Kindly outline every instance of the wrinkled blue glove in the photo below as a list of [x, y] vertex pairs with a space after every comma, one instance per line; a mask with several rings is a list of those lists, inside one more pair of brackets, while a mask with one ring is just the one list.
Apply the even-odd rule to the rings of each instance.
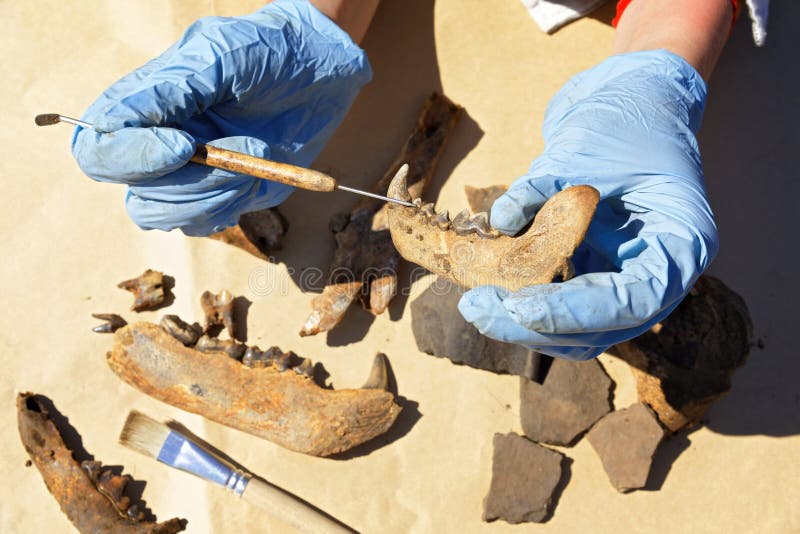
[[132, 220], [143, 229], [182, 229], [187, 235], [206, 235], [236, 224], [242, 213], [274, 206], [287, 199], [292, 187], [187, 162], [194, 153], [196, 142], [213, 139], [213, 145], [306, 167], [314, 160], [345, 115], [361, 87], [372, 77], [365, 53], [338, 26], [306, 2], [276, 0], [252, 15], [234, 18], [210, 17], [195, 22], [178, 42], [155, 59], [115, 83], [87, 110], [82, 119], [95, 125], [97, 131], [77, 128], [71, 149], [82, 170], [94, 180], [129, 184], [125, 205]]
[[578, 360], [593, 358], [612, 345], [641, 334], [672, 311], [711, 262], [718, 249], [717, 231], [704, 188], [701, 160], [695, 136], [700, 124], [706, 98], [706, 85], [698, 73], [680, 57], [663, 50], [618, 55], [571, 79], [549, 104], [543, 128], [545, 151], [531, 166], [527, 175], [514, 182], [507, 193], [498, 199], [491, 210], [491, 225], [512, 236], [528, 223], [545, 200], [560, 190], [579, 184], [588, 184], [599, 190], [601, 200], [586, 237], [573, 258], [577, 277], [562, 283], [527, 287], [515, 292], [492, 286], [477, 287], [463, 295], [458, 307], [464, 317], [490, 338], [525, 345], [549, 355]]

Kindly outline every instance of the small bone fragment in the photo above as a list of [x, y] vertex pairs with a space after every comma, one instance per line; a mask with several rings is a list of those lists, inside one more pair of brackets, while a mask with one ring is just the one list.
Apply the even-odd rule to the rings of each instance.
[[235, 360], [241, 360], [247, 348], [245, 345], [237, 343], [234, 339], [220, 339], [215, 337], [211, 337], [207, 335], [203, 335], [198, 340], [194, 348], [200, 352], [211, 353], [215, 352], [219, 353], [223, 353]]
[[116, 314], [92, 314], [93, 317], [100, 320], [106, 321], [105, 323], [98, 325], [92, 328], [92, 331], [98, 333], [112, 333], [128, 323], [120, 316]]
[[620, 492], [625, 492], [645, 486], [656, 449], [665, 433], [653, 411], [644, 403], [636, 403], [630, 407], [610, 413], [601, 419], [587, 434], [587, 439], [599, 456], [611, 483]]
[[288, 224], [286, 220], [276, 207], [243, 214], [239, 220], [239, 224], [226, 229], [208, 237], [237, 247], [261, 259], [269, 260], [271, 252], [282, 249], [282, 240], [288, 229]]
[[484, 500], [483, 520], [488, 522], [501, 519], [513, 524], [524, 522], [543, 522], [549, 515], [555, 490], [562, 477], [562, 466], [564, 455], [531, 441], [514, 433], [504, 434], [496, 433], [494, 437], [493, 444], [492, 476], [490, 490]]
[[172, 314], [163, 316], [159, 324], [166, 332], [181, 342], [186, 346], [194, 346], [197, 342], [200, 334], [189, 324], [182, 320], [179, 316]]
[[201, 296], [201, 304], [205, 317], [205, 331], [208, 332], [211, 327], [217, 325], [224, 325], [230, 337], [234, 339], [235, 328], [233, 316], [233, 303], [234, 299], [231, 293], [226, 290], [222, 290], [219, 294], [214, 294], [209, 291], [205, 291]]
[[[418, 209], [396, 204], [388, 206], [388, 223], [394, 245], [404, 258], [460, 285], [470, 288], [483, 285], [496, 285], [514, 291], [527, 286], [549, 283], [558, 278], [567, 279], [570, 274], [570, 258], [583, 239], [599, 200], [599, 192], [592, 187], [579, 185], [561, 191], [549, 199], [538, 212], [531, 227], [522, 235], [514, 238], [502, 235], [492, 238], [496, 231], [486, 227], [483, 216], [470, 218], [465, 211], [453, 219], [451, 230], [442, 230], [428, 223]], [[407, 184], [408, 167], [400, 168], [390, 184], [388, 196], [409, 202], [413, 195]]]
[[147, 269], [143, 274], [136, 278], [119, 282], [118, 287], [129, 291], [134, 294], [135, 299], [131, 309], [138, 312], [141, 311], [154, 309], [164, 303], [165, 299], [164, 276], [162, 272]]
[[[386, 203], [376, 199], [360, 198], [348, 215], [337, 214], [330, 224], [336, 241], [336, 249], [329, 271], [329, 280], [322, 293], [311, 300], [312, 311], [299, 334], [305, 336], [331, 330], [339, 323], [352, 302], [360, 296], [363, 304], [375, 315], [383, 313], [396, 293], [397, 283], [397, 270], [400, 258], [391, 241], [386, 222]], [[414, 129], [395, 159], [371, 191], [384, 195], [395, 172], [404, 162], [411, 166], [408, 181], [415, 196], [419, 196], [435, 171], [440, 157], [464, 109], [442, 95], [434, 94], [424, 103]]]
[[176, 407], [269, 440], [295, 451], [318, 456], [326, 456], [349, 449], [385, 432], [394, 422], [401, 409], [394, 401], [394, 395], [386, 391], [370, 389], [328, 390], [293, 372], [279, 372], [277, 362], [283, 355], [275, 357], [275, 364], [262, 368], [252, 368], [219, 354], [205, 353], [186, 347], [154, 324], [142, 322], [129, 325], [115, 332], [115, 345], [107, 356], [107, 364], [122, 380], [146, 394]]
[[101, 462], [89, 460], [79, 462], [75, 459], [73, 451], [67, 447], [61, 434], [48, 411], [45, 398], [31, 393], [22, 393], [17, 396], [18, 427], [23, 446], [41, 474], [48, 489], [77, 530], [82, 533], [161, 534], [172, 534], [185, 530], [186, 521], [176, 518], [160, 523], [144, 520], [144, 514], [137, 505], [131, 505], [129, 497], [123, 495], [124, 487], [130, 477], [114, 475], [108, 468], [102, 468]]

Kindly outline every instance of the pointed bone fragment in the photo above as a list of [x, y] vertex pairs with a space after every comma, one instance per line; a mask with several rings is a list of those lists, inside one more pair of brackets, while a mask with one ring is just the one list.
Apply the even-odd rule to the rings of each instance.
[[84, 533], [111, 532], [125, 534], [174, 534], [185, 529], [186, 521], [176, 518], [160, 523], [144, 519], [144, 514], [136, 504], [131, 505], [129, 497], [123, 495], [123, 489], [130, 477], [114, 475], [111, 470], [102, 468], [101, 462], [90, 460], [79, 461], [65, 443], [61, 431], [55, 424], [57, 414], [49, 414], [47, 398], [31, 393], [22, 393], [17, 396], [18, 429], [24, 448], [41, 474], [47, 487], [65, 514], [79, 532]]
[[[322, 293], [311, 301], [312, 311], [299, 334], [305, 336], [331, 330], [339, 323], [352, 302], [359, 297], [374, 315], [383, 313], [396, 292], [399, 255], [392, 244], [386, 223], [386, 206], [384, 202], [369, 198], [358, 199], [348, 216], [338, 215], [331, 225], [336, 241], [336, 251], [330, 267], [329, 281]], [[440, 156], [464, 109], [443, 96], [434, 93], [424, 104], [413, 131], [386, 172], [372, 188], [373, 192], [384, 195], [391, 179], [400, 165], [405, 162], [410, 163], [409, 184], [414, 196], [419, 197], [436, 169]], [[343, 272], [349, 273], [344, 277], [338, 275]]]
[[[547, 201], [537, 214], [531, 228], [521, 236], [513, 238], [502, 235], [493, 239], [474, 233], [460, 235], [454, 230], [443, 231], [426, 223], [417, 209], [398, 205], [388, 206], [388, 220], [393, 242], [403, 257], [439, 275], [468, 288], [484, 285], [496, 285], [515, 291], [526, 286], [548, 283], [560, 276], [565, 279], [569, 274], [569, 259], [584, 237], [599, 199], [599, 193], [590, 186], [575, 186], [557, 193]], [[401, 198], [409, 196], [407, 184], [407, 169], [402, 166], [391, 182], [387, 196]], [[453, 230], [471, 222], [466, 215], [459, 214], [452, 222]]]
[[136, 323], [116, 331], [114, 348], [107, 355], [107, 364], [122, 380], [150, 396], [179, 408], [274, 442], [295, 451], [318, 456], [326, 456], [349, 449], [385, 432], [394, 422], [401, 409], [390, 392], [371, 389], [330, 390], [319, 387], [315, 382], [292, 372], [279, 372], [275, 364], [262, 368], [251, 368], [221, 354], [205, 353], [185, 346], [152, 323]]

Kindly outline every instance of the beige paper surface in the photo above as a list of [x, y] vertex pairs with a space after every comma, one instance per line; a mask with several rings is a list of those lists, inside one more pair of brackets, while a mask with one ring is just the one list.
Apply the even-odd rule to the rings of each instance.
[[[394, 302], [388, 314], [374, 319], [361, 309], [350, 310], [342, 327], [326, 336], [298, 338], [312, 294], [304, 294], [294, 281], [306, 267], [326, 268], [333, 248], [327, 225], [329, 214], [347, 209], [355, 200], [351, 195], [297, 192], [284, 206], [292, 228], [277, 264], [266, 264], [216, 241], [138, 230], [123, 212], [123, 187], [94, 183], [82, 175], [69, 152], [70, 128], [36, 129], [32, 118], [43, 111], [79, 115], [108, 84], [168, 47], [197, 16], [242, 14], [260, 5], [254, 1], [60, 1], [0, 2], [2, 69], [2, 251], [0, 446], [5, 453], [0, 465], [0, 532], [69, 532], [73, 530], [27, 459], [16, 432], [15, 394], [28, 390], [48, 395], [81, 434], [85, 448], [106, 464], [119, 465], [147, 485], [144, 496], [159, 518], [187, 517], [190, 532], [286, 532], [286, 527], [213, 487], [119, 446], [116, 441], [128, 410], [135, 408], [162, 419], [175, 418], [258, 474], [299, 495], [363, 532], [800, 532], [800, 433], [796, 328], [798, 290], [792, 192], [796, 192], [798, 74], [788, 21], [800, 18], [796, 4], [774, 5], [769, 46], [755, 51], [741, 23], [718, 70], [701, 139], [712, 202], [719, 219], [724, 247], [713, 270], [748, 300], [764, 349], [756, 349], [736, 378], [733, 393], [710, 410], [708, 427], [671, 439], [658, 454], [652, 490], [620, 495], [610, 486], [599, 460], [585, 440], [563, 452], [573, 460], [567, 485], [548, 524], [517, 526], [481, 522], [482, 500], [489, 486], [492, 435], [497, 432], [519, 431], [517, 378], [482, 372], [418, 353], [413, 340], [408, 304], [430, 281], [422, 278]], [[315, 166], [356, 187], [366, 187], [383, 172], [410, 129], [425, 95], [440, 89], [468, 111], [446, 153], [428, 197], [451, 210], [464, 206], [463, 186], [507, 183], [523, 173], [542, 146], [540, 127], [548, 100], [570, 76], [601, 61], [611, 48], [610, 7], [549, 37], [539, 32], [518, 0], [491, 2], [476, 0], [384, 0], [365, 42], [376, 76]], [[336, 388], [361, 384], [376, 350], [388, 353], [406, 409], [394, 429], [364, 454], [343, 461], [307, 457], [152, 400], [119, 381], [103, 363], [112, 338], [91, 333], [93, 312], [117, 312], [129, 319], [157, 320], [165, 311], [136, 315], [128, 310], [132, 297], [115, 285], [149, 267], [176, 277], [175, 302], [168, 312], [200, 320], [199, 293], [224, 288], [249, 299], [248, 342], [266, 347], [275, 344], [324, 363]], [[629, 372], [621, 362], [605, 356], [600, 359], [617, 382], [615, 405], [625, 407], [636, 399]]]

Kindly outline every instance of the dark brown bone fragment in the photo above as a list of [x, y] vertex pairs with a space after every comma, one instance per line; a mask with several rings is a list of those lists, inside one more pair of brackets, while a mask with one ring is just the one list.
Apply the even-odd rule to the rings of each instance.
[[752, 322], [743, 299], [718, 279], [705, 275], [700, 278], [692, 290], [666, 319], [635, 339], [614, 346], [610, 351], [629, 363], [637, 382], [638, 399], [654, 409], [662, 424], [671, 432], [699, 423], [711, 404], [730, 390], [733, 372], [745, 363], [750, 350], [752, 338]]
[[[312, 311], [300, 332], [301, 337], [330, 330], [337, 325], [352, 302], [360, 295], [365, 306], [375, 315], [385, 312], [397, 289], [397, 268], [400, 258], [392, 243], [387, 227], [385, 202], [365, 197], [358, 200], [349, 214], [333, 216], [330, 226], [336, 241], [336, 250], [330, 267], [328, 283], [321, 294], [311, 301]], [[442, 95], [434, 93], [425, 102], [412, 133], [389, 168], [371, 190], [384, 196], [392, 177], [403, 163], [409, 163], [408, 183], [415, 196], [420, 196], [436, 169], [440, 156], [464, 109]]]
[[375, 389], [359, 389], [333, 390], [321, 388], [312, 380], [293, 372], [280, 372], [278, 368], [284, 356], [287, 369], [295, 356], [291, 353], [277, 354], [272, 364], [262, 368], [250, 368], [225, 356], [201, 352], [184, 346], [155, 325], [148, 323], [136, 323], [119, 330], [115, 335], [115, 345], [107, 357], [108, 366], [124, 381], [152, 397], [182, 409], [271, 441], [295, 451], [318, 456], [326, 456], [349, 449], [385, 432], [394, 422], [401, 409], [394, 401], [393, 393]]
[[86, 533], [173, 534], [184, 530], [187, 521], [175, 518], [161, 523], [145, 520], [137, 505], [131, 505], [129, 498], [123, 495], [124, 487], [130, 477], [114, 475], [109, 469], [103, 469], [100, 462], [88, 460], [80, 463], [75, 459], [73, 453], [66, 445], [58, 429], [49, 414], [43, 397], [30, 393], [21, 393], [17, 397], [18, 427], [22, 442], [32, 461], [41, 473], [47, 487], [69, 519], [79, 532]]
[[282, 240], [288, 229], [288, 222], [276, 207], [243, 214], [239, 220], [239, 224], [226, 229], [209, 237], [237, 247], [261, 259], [269, 259], [271, 252], [282, 249]]
[[216, 325], [224, 325], [230, 337], [234, 337], [235, 328], [233, 316], [233, 305], [234, 299], [231, 293], [226, 290], [222, 290], [219, 294], [214, 294], [209, 291], [205, 291], [201, 296], [201, 304], [205, 317], [205, 331], [209, 332], [210, 328]]
[[[593, 215], [599, 198], [598, 191], [589, 186], [579, 185], [561, 191], [549, 199], [538, 212], [530, 228], [519, 237], [488, 235], [483, 227], [483, 216], [459, 216], [453, 220], [451, 229], [442, 230], [437, 221], [434, 225], [422, 210], [397, 204], [388, 205], [388, 219], [393, 243], [403, 257], [451, 281], [468, 288], [484, 285], [496, 285], [514, 291], [526, 286], [549, 283], [560, 278], [564, 280], [572, 275], [570, 257], [583, 239]], [[391, 182], [387, 196], [411, 202], [414, 194], [408, 187], [406, 170], [402, 166]]]
[[98, 333], [112, 333], [128, 323], [120, 316], [116, 314], [92, 314], [93, 317], [100, 320], [106, 321], [105, 323], [98, 325], [92, 328], [92, 331]]
[[119, 282], [118, 287], [129, 291], [134, 294], [135, 299], [131, 309], [138, 312], [141, 311], [154, 309], [164, 303], [165, 297], [164, 274], [161, 272], [147, 269], [142, 275], [136, 278]]

